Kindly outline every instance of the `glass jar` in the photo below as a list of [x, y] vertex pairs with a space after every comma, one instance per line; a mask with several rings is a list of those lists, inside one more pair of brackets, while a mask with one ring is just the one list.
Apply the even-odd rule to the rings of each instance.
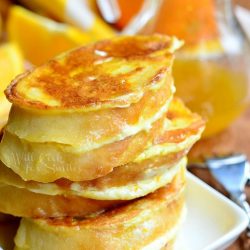
[[[210, 136], [219, 132], [225, 128], [245, 109], [249, 101], [250, 65], [250, 53], [247, 41], [235, 18], [231, 0], [165, 0], [155, 1], [144, 1], [144, 8], [130, 23], [125, 29], [125, 33], [150, 33], [157, 32], [169, 35], [174, 35], [186, 42], [183, 48], [177, 53], [174, 65], [173, 72], [177, 89], [176, 95], [181, 97], [190, 109], [200, 114], [207, 120], [207, 124], [204, 136]], [[149, 8], [145, 8], [146, 3]]]

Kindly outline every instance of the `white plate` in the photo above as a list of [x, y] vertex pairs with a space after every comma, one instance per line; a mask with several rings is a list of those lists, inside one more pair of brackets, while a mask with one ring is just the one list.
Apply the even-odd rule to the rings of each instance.
[[193, 175], [188, 172], [187, 191], [187, 216], [176, 242], [175, 250], [220, 250], [224, 249], [233, 243], [244, 230], [247, 226], [248, 222], [248, 218], [243, 210], [228, 199]]

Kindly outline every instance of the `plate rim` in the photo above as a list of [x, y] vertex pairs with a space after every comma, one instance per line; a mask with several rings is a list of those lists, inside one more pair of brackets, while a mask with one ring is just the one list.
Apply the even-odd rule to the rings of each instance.
[[231, 211], [233, 211], [235, 215], [237, 225], [233, 227], [226, 233], [222, 236], [220, 237], [212, 243], [205, 247], [203, 250], [210, 250], [219, 249], [224, 245], [228, 243], [233, 242], [246, 228], [248, 224], [249, 220], [249, 219], [245, 211], [240, 207], [228, 198], [196, 176], [188, 171], [187, 172], [187, 183], [192, 182], [198, 185], [204, 190], [205, 190], [213, 196], [222, 202], [227, 206], [231, 208]]

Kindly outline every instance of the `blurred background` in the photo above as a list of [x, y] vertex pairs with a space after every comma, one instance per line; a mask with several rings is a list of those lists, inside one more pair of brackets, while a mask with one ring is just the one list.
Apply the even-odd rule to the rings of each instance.
[[203, 138], [212, 137], [226, 128], [245, 110], [249, 103], [250, 61], [249, 41], [246, 36], [250, 34], [247, 19], [250, 25], [250, 14], [246, 11], [250, 10], [250, 0], [148, 0], [56, 0], [52, 1], [42, 0], [0, 0], [0, 35], [1, 39], [0, 50], [0, 126], [4, 125], [7, 119], [10, 106], [4, 95], [3, 91], [13, 78], [24, 71], [45, 62], [51, 58], [64, 51], [102, 39], [106, 39], [119, 34], [150, 34], [155, 32], [176, 36], [186, 42], [183, 48], [177, 53], [173, 72], [177, 89], [177, 95], [181, 97], [190, 108], [203, 116], [207, 122], [207, 127]]

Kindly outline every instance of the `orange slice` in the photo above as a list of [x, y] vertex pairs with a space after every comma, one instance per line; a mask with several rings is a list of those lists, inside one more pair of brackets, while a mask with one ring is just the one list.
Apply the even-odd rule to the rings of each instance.
[[27, 60], [36, 65], [39, 65], [60, 53], [73, 48], [77, 46], [85, 44], [91, 42], [93, 39], [86, 33], [82, 32], [76, 28], [69, 25], [58, 23], [52, 20], [42, 16], [38, 15], [18, 6], [15, 6], [11, 8], [9, 17], [7, 25], [7, 29], [10, 41], [13, 41], [17, 43], [24, 55]]

